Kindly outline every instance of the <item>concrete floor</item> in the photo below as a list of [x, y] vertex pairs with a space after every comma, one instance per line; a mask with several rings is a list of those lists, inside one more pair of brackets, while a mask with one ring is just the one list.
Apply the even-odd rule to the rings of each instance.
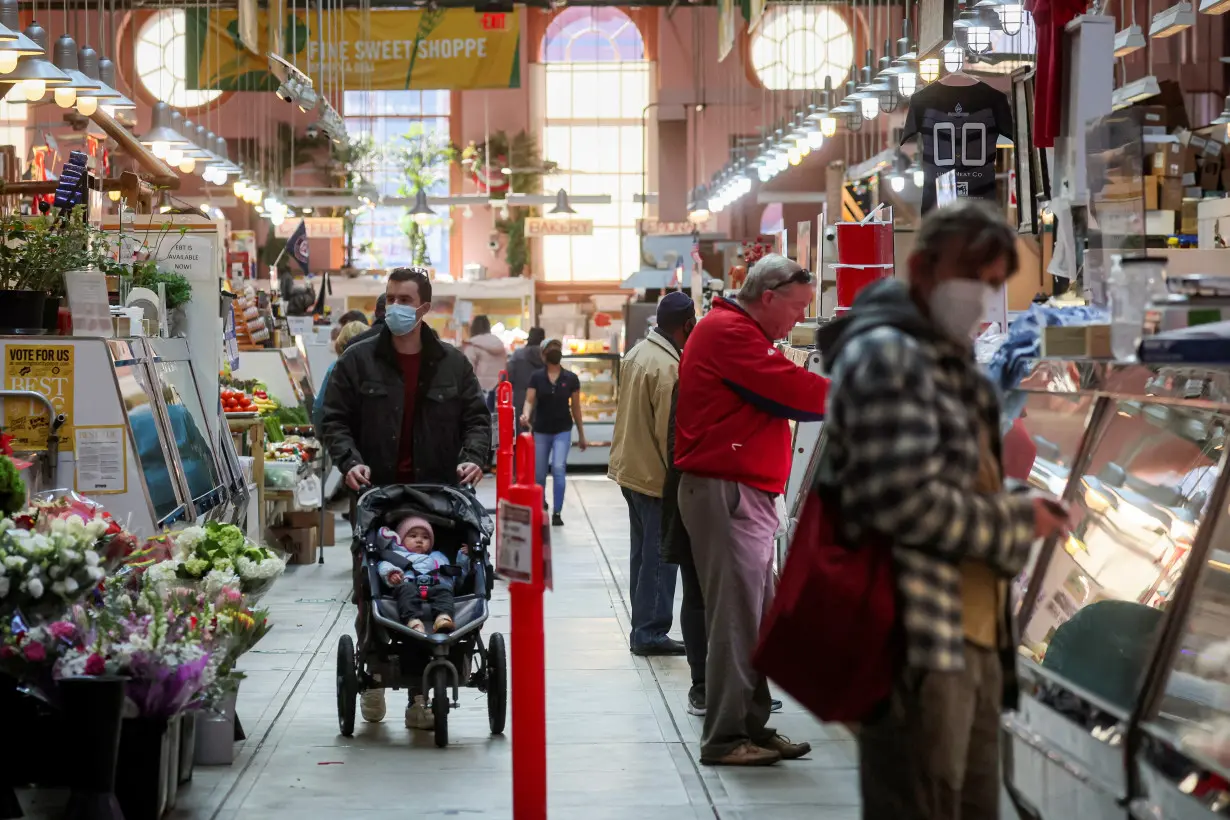
[[[667, 820], [718, 818], [725, 820], [855, 820], [858, 816], [858, 783], [855, 745], [843, 729], [821, 725], [789, 701], [772, 726], [793, 739], [810, 741], [815, 749], [807, 759], [758, 770], [701, 767], [697, 759], [700, 719], [686, 714], [687, 666], [683, 658], [639, 659], [628, 652], [629, 611], [626, 599], [629, 534], [626, 508], [618, 488], [603, 477], [583, 475], [570, 479], [562, 529], [553, 532], [555, 591], [546, 597], [548, 742], [550, 817], [557, 818]], [[352, 631], [354, 608], [349, 603], [349, 556], [345, 546], [326, 549], [325, 564], [292, 567], [266, 598], [276, 627], [244, 661], [238, 709], [248, 735], [232, 767], [199, 768], [169, 817], [199, 820], [354, 818], [511, 818], [511, 736], [490, 737], [484, 696], [472, 689], [461, 689], [461, 709], [450, 714], [450, 747], [437, 750], [429, 733], [403, 727], [404, 693], [388, 692], [389, 713], [383, 724], [359, 724], [352, 739], [338, 734], [335, 700], [335, 655], [339, 636]], [[507, 587], [499, 582], [484, 635], [509, 630]], [[490, 507], [494, 486], [488, 480], [481, 492]], [[339, 527], [338, 541], [344, 543], [349, 534]]]

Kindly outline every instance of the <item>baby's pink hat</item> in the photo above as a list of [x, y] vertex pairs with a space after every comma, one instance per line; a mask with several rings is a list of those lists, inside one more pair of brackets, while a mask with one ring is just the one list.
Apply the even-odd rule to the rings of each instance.
[[430, 542], [434, 545], [434, 531], [430, 524], [426, 519], [416, 516], [410, 516], [400, 521], [397, 527], [397, 531], [402, 538], [414, 528], [422, 528], [428, 533]]

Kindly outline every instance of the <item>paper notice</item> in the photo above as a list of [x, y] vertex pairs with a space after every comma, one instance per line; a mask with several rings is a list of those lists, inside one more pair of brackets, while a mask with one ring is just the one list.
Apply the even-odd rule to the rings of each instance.
[[127, 451], [125, 438], [126, 430], [124, 425], [77, 427], [74, 432], [76, 446], [75, 463], [76, 468], [75, 485], [76, 491], [83, 494], [118, 494], [127, 492], [126, 475], [126, 463]]

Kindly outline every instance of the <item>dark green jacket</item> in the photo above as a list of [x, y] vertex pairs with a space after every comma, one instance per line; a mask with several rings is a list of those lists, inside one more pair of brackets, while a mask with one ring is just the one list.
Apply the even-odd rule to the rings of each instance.
[[[403, 414], [404, 388], [402, 373], [390, 331], [383, 326], [378, 333], [352, 341], [334, 365], [325, 391], [320, 426], [321, 436], [334, 464], [344, 474], [357, 464], [366, 464], [371, 470], [372, 485], [381, 486], [397, 483], [397, 466]], [[414, 483], [457, 484], [456, 467], [461, 463], [486, 464], [490, 452], [491, 416], [470, 363], [460, 350], [442, 342], [428, 326], [421, 328], [423, 346], [413, 425]]]

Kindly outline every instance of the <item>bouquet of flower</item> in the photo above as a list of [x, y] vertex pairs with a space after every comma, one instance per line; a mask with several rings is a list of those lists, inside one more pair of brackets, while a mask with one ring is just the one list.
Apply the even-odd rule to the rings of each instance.
[[221, 593], [215, 603], [213, 628], [216, 634], [226, 636], [228, 647], [224, 658], [219, 668], [219, 677], [229, 675], [241, 656], [253, 648], [268, 632], [270, 628], [268, 621], [269, 612], [265, 609], [253, 610], [246, 604], [242, 595], [231, 589], [227, 589]]
[[[38, 520], [37, 529], [23, 527], [10, 518], [0, 519], [0, 613], [10, 614], [18, 609], [28, 618], [33, 617], [44, 620], [60, 617], [67, 608], [95, 587], [106, 574], [97, 546], [106, 528], [106, 523], [96, 519], [87, 522], [76, 516]], [[36, 523], [27, 516], [22, 516], [22, 523]]]
[[[238, 527], [211, 522], [202, 527], [192, 527], [173, 534], [172, 561], [176, 562], [175, 574], [179, 579], [204, 581], [207, 594], [215, 594], [237, 578], [241, 589], [252, 603], [260, 597], [284, 571], [286, 562], [284, 556], [248, 540]], [[153, 572], [157, 583], [168, 580], [170, 568], [158, 563], [146, 571]]]
[[[18, 613], [0, 626], [0, 669], [46, 700], [55, 701], [54, 671], [59, 660], [67, 654], [84, 651], [89, 635], [73, 620], [61, 620], [31, 627]], [[99, 656], [86, 653], [85, 669], [87, 674], [101, 674], [105, 668], [104, 660]]]
[[52, 521], [59, 519], [68, 520], [76, 517], [85, 523], [103, 525], [96, 550], [110, 570], [137, 548], [137, 538], [128, 532], [99, 504], [73, 491], [53, 490], [40, 493], [32, 497], [30, 509], [20, 516], [15, 516], [15, 520], [27, 529], [41, 530]]

